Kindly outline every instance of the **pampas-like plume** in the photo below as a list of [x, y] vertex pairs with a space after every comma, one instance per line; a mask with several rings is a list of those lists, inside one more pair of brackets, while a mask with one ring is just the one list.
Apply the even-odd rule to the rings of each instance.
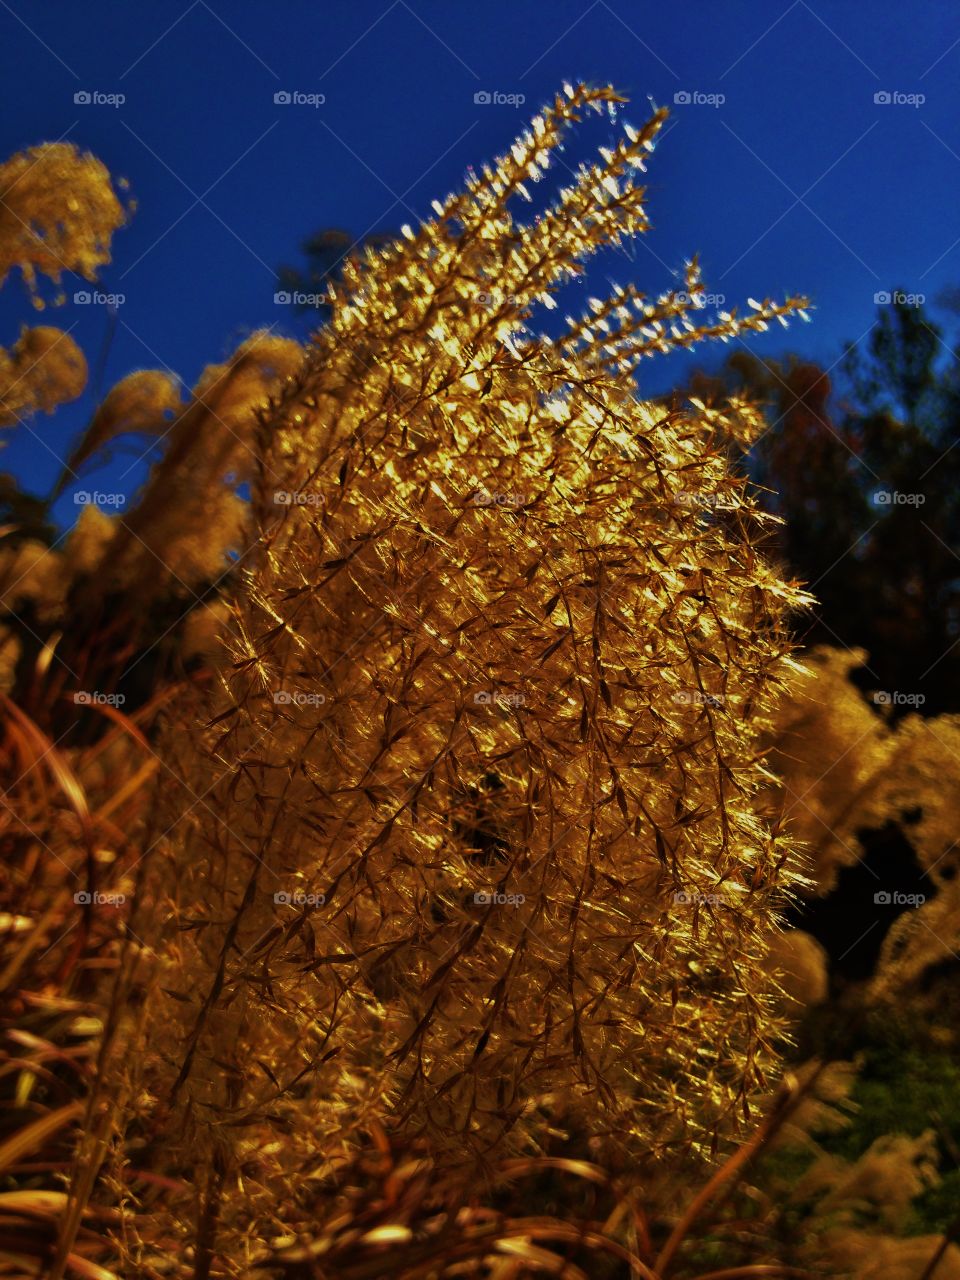
[[[107, 169], [99, 160], [67, 143], [52, 143], [18, 152], [0, 165], [0, 286], [11, 271], [18, 268], [38, 310], [46, 305], [37, 288], [39, 276], [45, 276], [59, 285], [63, 272], [73, 272], [93, 282], [100, 267], [110, 261], [111, 236], [124, 223], [128, 212], [117, 197]], [[71, 335], [49, 325], [24, 329], [10, 349], [0, 347], [0, 428], [12, 427], [36, 411], [47, 413], [81, 395], [87, 381], [87, 366], [83, 354]], [[61, 291], [54, 301], [62, 303], [67, 296]]]
[[100, 267], [109, 262], [112, 235], [125, 223], [127, 213], [114, 190], [108, 171], [101, 161], [67, 143], [47, 143], [16, 153], [0, 165], [0, 284], [14, 267], [19, 269], [26, 284], [33, 291], [41, 274], [59, 284], [63, 271], [74, 272], [93, 282]]
[[[578, 87], [563, 91], [506, 154], [394, 245], [349, 262], [303, 369], [263, 418], [254, 506], [261, 542], [235, 619], [236, 651], [208, 732], [171, 735], [167, 757], [197, 800], [155, 859], [136, 934], [148, 929], [147, 907], [168, 906], [151, 1012], [153, 1054], [168, 1064], [145, 1083], [158, 1100], [149, 1128], [199, 1186], [198, 1252], [255, 1221], [297, 1225], [299, 1186], [373, 1120], [426, 1139], [442, 1164], [478, 1162], [543, 1144], [557, 1127], [584, 1133], [609, 1157], [711, 1147], [762, 1082], [777, 1025], [764, 960], [780, 902], [797, 875], [789, 846], [757, 816], [752, 799], [766, 776], [757, 746], [788, 660], [787, 612], [804, 600], [754, 550], [759, 516], [729, 457], [763, 422], [750, 405], [665, 407], [637, 399], [634, 373], [639, 357], [762, 328], [803, 308], [802, 298], [700, 320], [702, 283], [693, 263], [680, 290], [652, 300], [622, 289], [551, 339], [528, 329], [528, 319], [597, 250], [647, 228], [642, 191], [635, 186], [667, 113], [631, 128], [531, 223], [516, 223], [509, 205], [543, 174], [568, 124], [622, 102], [611, 89]], [[192, 802], [171, 782], [176, 817]]]

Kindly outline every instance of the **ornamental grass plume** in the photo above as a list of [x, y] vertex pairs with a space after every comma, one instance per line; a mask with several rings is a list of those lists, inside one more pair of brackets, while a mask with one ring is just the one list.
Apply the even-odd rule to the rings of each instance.
[[806, 599], [756, 552], [762, 516], [731, 459], [763, 426], [749, 403], [664, 405], [638, 399], [635, 372], [640, 359], [711, 337], [727, 340], [803, 311], [803, 298], [703, 318], [699, 267], [689, 263], [681, 288], [650, 300], [628, 286], [545, 337], [528, 323], [595, 251], [649, 227], [637, 185], [667, 112], [659, 110], [578, 172], [553, 205], [527, 223], [516, 222], [510, 206], [543, 176], [568, 126], [593, 111], [614, 116], [622, 100], [611, 88], [566, 87], [507, 152], [395, 244], [349, 261], [303, 367], [262, 417], [252, 508], [259, 541], [234, 618], [236, 645], [206, 732], [170, 732], [166, 758], [198, 800], [184, 816], [182, 787], [169, 783], [171, 814], [181, 820], [152, 859], [132, 927], [160, 957], [150, 1000], [148, 1053], [134, 1062], [144, 1140], [197, 1188], [180, 1226], [206, 1260], [228, 1257], [239, 1276], [260, 1232], [297, 1230], [311, 1183], [374, 1122], [428, 1144], [440, 1167], [481, 1167], [511, 1151], [537, 1152], [558, 1132], [589, 1136], [592, 1150], [611, 1160], [713, 1150], [764, 1084], [779, 1026], [764, 959], [783, 899], [800, 875], [789, 842], [754, 809], [766, 773], [758, 744], [789, 661], [788, 613]]
[[121, 519], [101, 576], [104, 582], [141, 598], [156, 592], [157, 583], [178, 585], [189, 593], [201, 585], [224, 577], [230, 556], [245, 551], [248, 503], [236, 494], [237, 486], [248, 481], [257, 463], [253, 445], [257, 411], [302, 363], [301, 344], [256, 330], [224, 362], [206, 366], [187, 400], [176, 399], [172, 382], [159, 371], [141, 370], [114, 388], [78, 445], [66, 472], [103, 448], [115, 434], [159, 435], [163, 448], [133, 508]]
[[19, 423], [22, 417], [38, 412], [50, 413], [60, 405], [75, 399], [82, 394], [87, 380], [87, 364], [82, 352], [70, 336], [53, 326], [36, 326], [32, 328], [24, 327], [18, 339], [10, 349], [0, 348], [0, 427], [10, 427]]
[[0, 285], [12, 269], [18, 268], [27, 286], [35, 292], [38, 275], [43, 275], [59, 285], [63, 271], [73, 272], [93, 282], [100, 267], [109, 262], [112, 236], [126, 221], [127, 213], [113, 188], [110, 175], [104, 164], [90, 153], [82, 153], [70, 143], [47, 143], [18, 152], [0, 165]]
[[[881, 690], [866, 694], [850, 677], [870, 660], [864, 649], [840, 650], [821, 645], [804, 656], [805, 675], [782, 706], [769, 758], [779, 781], [771, 805], [782, 813], [806, 852], [810, 896], [822, 898], [836, 892], [854, 895], [858, 889], [841, 878], [863, 861], [865, 834], [899, 830], [914, 861], [914, 866], [878, 868], [901, 878], [907, 894], [916, 891], [920, 899], [888, 923], [866, 997], [929, 1012], [940, 1021], [949, 984], [940, 985], [936, 976], [946, 977], [960, 947], [960, 853], [956, 836], [957, 801], [960, 794], [960, 715], [923, 716], [917, 710], [894, 719], [893, 693]], [[874, 871], [863, 891], [871, 897], [887, 888]], [[824, 758], [835, 762], [825, 773]]]
[[[92, 282], [99, 268], [110, 261], [111, 236], [125, 222], [128, 212], [119, 200], [106, 167], [89, 153], [81, 153], [71, 143], [45, 144], [16, 153], [0, 165], [0, 286], [14, 269], [18, 269], [39, 310], [46, 305], [37, 288], [38, 277], [44, 275], [59, 286], [63, 272], [73, 272]], [[84, 355], [69, 334], [49, 325], [23, 330], [10, 349], [0, 347], [0, 429], [15, 426], [24, 417], [39, 411], [47, 413], [82, 394], [88, 376]], [[66, 301], [62, 290], [54, 301]]]

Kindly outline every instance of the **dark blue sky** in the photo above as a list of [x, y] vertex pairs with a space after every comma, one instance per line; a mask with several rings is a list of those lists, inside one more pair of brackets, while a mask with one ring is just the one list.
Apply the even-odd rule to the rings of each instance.
[[[430, 0], [353, 0], [351, 4], [209, 0], [159, 0], [149, 5], [0, 0], [0, 150], [4, 156], [33, 143], [65, 138], [93, 152], [130, 183], [138, 213], [117, 239], [100, 287], [125, 296], [104, 385], [137, 367], [169, 367], [190, 384], [206, 363], [224, 357], [248, 331], [262, 325], [302, 336], [304, 325], [273, 301], [276, 265], [297, 259], [299, 242], [314, 229], [339, 225], [358, 235], [429, 215], [429, 201], [460, 185], [465, 168], [494, 156], [564, 79], [611, 81], [632, 97], [628, 119], [643, 119], [648, 99], [672, 106], [676, 93], [725, 96], [721, 105], [677, 104], [649, 170], [649, 203], [655, 229], [629, 253], [603, 260], [591, 281], [600, 293], [607, 277], [656, 291], [668, 286], [686, 255], [700, 250], [708, 285], [729, 300], [803, 290], [815, 300], [814, 322], [754, 342], [766, 354], [794, 347], [830, 364], [844, 339], [860, 339], [875, 318], [874, 293], [897, 285], [929, 297], [960, 279], [960, 9], [954, 0], [905, 5], [899, 0], [726, 0], [723, 4], [556, 0], [440, 4]], [[90, 396], [14, 435], [2, 464], [45, 492], [93, 405]], [[44, 320], [70, 328], [94, 365], [108, 324], [104, 309], [70, 303]], [[0, 294], [0, 342], [11, 343], [22, 320], [36, 320], [18, 282], [11, 278]], [[278, 91], [326, 95], [323, 106], [274, 104]], [[77, 91], [126, 95], [122, 106], [76, 104]], [[479, 91], [526, 96], [525, 106], [477, 104]], [[877, 93], [925, 96], [921, 105], [875, 102]], [[565, 157], [575, 165], [584, 150], [575, 143]], [[650, 390], [664, 389], [651, 362]]]

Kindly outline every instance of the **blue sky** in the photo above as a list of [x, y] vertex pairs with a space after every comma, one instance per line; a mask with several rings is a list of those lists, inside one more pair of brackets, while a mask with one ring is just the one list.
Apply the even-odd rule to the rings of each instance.
[[[861, 339], [875, 318], [874, 293], [896, 286], [931, 297], [960, 281], [960, 12], [953, 0], [908, 6], [894, 0], [725, 0], [724, 4], [557, 0], [441, 4], [433, 0], [355, 0], [349, 5], [238, 0], [159, 0], [150, 5], [0, 2], [1, 155], [61, 137], [93, 152], [129, 184], [139, 207], [101, 278], [102, 290], [124, 295], [103, 385], [138, 367], [167, 367], [189, 382], [259, 325], [302, 336], [306, 326], [274, 300], [276, 266], [298, 259], [298, 244], [316, 228], [342, 226], [358, 236], [429, 215], [429, 200], [459, 186], [466, 167], [496, 155], [565, 78], [614, 83], [633, 99], [627, 118], [642, 120], [650, 98], [674, 111], [648, 173], [652, 232], [628, 252], [605, 257], [590, 278], [595, 293], [611, 278], [655, 292], [670, 285], [686, 256], [699, 250], [709, 286], [732, 303], [747, 297], [807, 292], [817, 305], [813, 323], [756, 340], [755, 350], [771, 354], [793, 348], [832, 364], [844, 339]], [[90, 393], [74, 405], [14, 433], [1, 465], [45, 493], [94, 404]], [[104, 308], [69, 303], [43, 321], [68, 327], [95, 365], [109, 322]], [[17, 279], [0, 289], [0, 342], [11, 343], [21, 322], [36, 320]], [[277, 92], [324, 96], [322, 106], [274, 102]], [[74, 102], [83, 93], [125, 96], [122, 106]], [[526, 98], [525, 104], [476, 102], [480, 92]], [[645, 371], [652, 393], [666, 389], [652, 362]], [[575, 165], [586, 151], [574, 142], [564, 159]], [[606, 141], [598, 123], [588, 141]], [[59, 514], [72, 519], [69, 495]]]

